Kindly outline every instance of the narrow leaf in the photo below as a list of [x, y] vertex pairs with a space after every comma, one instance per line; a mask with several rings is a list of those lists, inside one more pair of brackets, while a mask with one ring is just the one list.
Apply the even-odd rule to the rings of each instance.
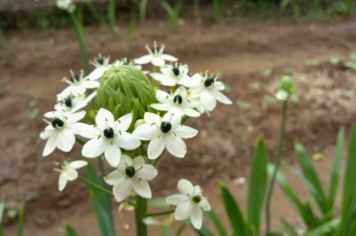
[[257, 142], [257, 144], [254, 153], [251, 167], [251, 171], [249, 181], [248, 201], [247, 210], [247, 220], [249, 224], [253, 227], [257, 235], [259, 235], [260, 221], [261, 221], [262, 211], [264, 205], [267, 186], [267, 149], [264, 140], [261, 136]]
[[197, 234], [200, 236], [213, 236], [215, 235], [204, 226], [201, 226], [203, 227], [199, 230], [196, 230]]
[[65, 227], [67, 236], [78, 236], [78, 235], [74, 229], [68, 224], [65, 224]]
[[246, 236], [247, 228], [246, 230], [245, 222], [242, 215], [239, 207], [235, 199], [231, 193], [226, 187], [223, 183], [220, 186], [220, 190], [222, 197], [225, 209], [226, 212], [233, 230], [233, 236]]
[[227, 233], [223, 224], [219, 218], [214, 211], [211, 211], [206, 214], [209, 219], [214, 225], [216, 229], [220, 236], [228, 236], [228, 233]]
[[332, 220], [327, 222], [304, 234], [304, 236], [314, 236], [327, 235], [331, 235], [330, 233], [334, 231], [335, 227], [336, 228], [340, 221], [339, 219], [334, 219]]
[[24, 203], [22, 203], [19, 208], [18, 211], [18, 217], [17, 232], [17, 236], [23, 236], [24, 230], [25, 213], [25, 207]]

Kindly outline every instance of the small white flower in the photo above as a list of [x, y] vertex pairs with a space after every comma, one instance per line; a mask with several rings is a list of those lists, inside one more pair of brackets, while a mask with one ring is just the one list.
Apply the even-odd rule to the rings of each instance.
[[86, 133], [85, 124], [77, 122], [85, 117], [86, 112], [82, 111], [75, 113], [65, 113], [58, 111], [51, 112], [46, 113], [46, 118], [51, 118], [51, 122], [47, 121], [48, 125], [40, 134], [40, 138], [47, 141], [42, 155], [47, 156], [53, 152], [56, 147], [60, 150], [64, 152], [69, 152], [73, 147], [75, 143], [75, 134], [81, 134], [82, 131]]
[[145, 112], [144, 119], [145, 123], [140, 125], [134, 130], [133, 134], [138, 138], [146, 141], [150, 141], [148, 146], [147, 153], [149, 159], [156, 159], [161, 155], [165, 148], [173, 155], [179, 158], [183, 158], [187, 152], [187, 148], [185, 143], [183, 139], [191, 138], [197, 135], [198, 131], [190, 127], [180, 124], [181, 117], [171, 114], [167, 114], [162, 118], [155, 114], [149, 112]]
[[129, 113], [123, 116], [116, 121], [115, 122], [113, 114], [109, 111], [103, 108], [101, 108], [97, 113], [95, 122], [97, 127], [91, 127], [90, 130], [87, 134], [86, 138], [92, 139], [84, 144], [82, 151], [82, 156], [89, 158], [95, 158], [101, 156], [103, 153], [105, 158], [111, 166], [115, 167], [119, 164], [121, 156], [121, 148], [127, 150], [133, 150], [140, 146], [140, 141], [131, 134], [127, 132], [132, 122], [132, 113]]
[[75, 6], [72, 0], [57, 0], [56, 2], [56, 6], [61, 9], [64, 10], [70, 10], [74, 8]]
[[151, 107], [157, 110], [162, 111], [166, 111], [170, 114], [174, 114], [179, 116], [198, 117], [200, 116], [200, 113], [194, 109], [198, 104], [197, 102], [191, 99], [189, 94], [186, 88], [182, 87], [178, 87], [173, 94], [169, 94], [164, 91], [160, 90], [156, 90], [156, 99], [161, 103], [152, 104]]
[[105, 57], [100, 54], [99, 55], [97, 58], [96, 57], [92, 63], [94, 65], [95, 69], [87, 76], [88, 80], [96, 80], [100, 79], [105, 72], [112, 67], [109, 62], [110, 58], [109, 57]]
[[59, 191], [63, 191], [68, 181], [73, 181], [78, 178], [78, 174], [77, 170], [87, 165], [87, 162], [82, 160], [79, 160], [70, 162], [65, 161], [60, 165], [60, 169], [56, 170], [60, 172], [59, 178], [58, 181], [58, 187]]
[[166, 197], [166, 203], [176, 206], [175, 213], [175, 220], [185, 220], [190, 218], [191, 222], [196, 229], [200, 229], [202, 227], [203, 215], [203, 211], [210, 211], [211, 207], [207, 199], [201, 194], [203, 193], [199, 185], [193, 186], [191, 182], [185, 179], [181, 179], [178, 183], [178, 189], [181, 194], [176, 194]]
[[[85, 94], [77, 95], [70, 94], [66, 95], [66, 94], [57, 95], [57, 103], [54, 107], [56, 111], [60, 111], [72, 113], [76, 112], [83, 108], [87, 106], [90, 101], [96, 96], [96, 92], [92, 92], [87, 98]], [[45, 117], [49, 116], [47, 114], [46, 112]]]
[[177, 58], [170, 55], [166, 54], [163, 53], [164, 49], [164, 45], [158, 45], [155, 40], [152, 47], [150, 47], [147, 45], [146, 44], [146, 48], [148, 51], [150, 53], [134, 60], [135, 63], [138, 64], [142, 65], [143, 64], [151, 63], [156, 66], [160, 67], [165, 65], [165, 61], [168, 61], [173, 62], [177, 61]]
[[182, 85], [189, 88], [190, 87], [195, 87], [198, 85], [199, 81], [195, 82], [196, 81], [192, 80], [188, 74], [188, 66], [186, 65], [179, 65], [179, 67], [176, 63], [175, 65], [167, 65], [160, 68], [160, 73], [151, 73], [150, 76], [154, 79], [160, 82], [162, 85], [167, 86], [171, 86]]
[[87, 78], [89, 77], [83, 77], [83, 72], [82, 70], [78, 76], [78, 74], [74, 74], [71, 70], [71, 75], [69, 79], [67, 78], [64, 79], [65, 82], [69, 84], [69, 85], [63, 92], [58, 95], [60, 96], [64, 96], [67, 94], [73, 94], [77, 95], [84, 94], [87, 90], [88, 89], [94, 89], [99, 87], [100, 85], [101, 84], [97, 81], [92, 81]]
[[113, 193], [116, 200], [120, 202], [126, 199], [130, 194], [133, 191], [140, 196], [144, 198], [152, 198], [152, 193], [148, 181], [149, 181], [156, 177], [158, 173], [156, 169], [150, 164], [146, 164], [142, 156], [139, 156], [133, 159], [128, 156], [123, 154], [119, 165], [116, 170], [110, 173], [104, 177], [105, 182], [110, 185], [113, 185]]
[[217, 77], [210, 75], [203, 76], [200, 74], [195, 74], [192, 79], [200, 81], [199, 82], [199, 86], [191, 90], [192, 94], [193, 94], [192, 97], [196, 97], [199, 101], [201, 105], [197, 108], [202, 112], [206, 111], [207, 112], [214, 110], [218, 101], [224, 104], [232, 104], [232, 101], [221, 92], [225, 89], [225, 87], [223, 83], [217, 80]]
[[276, 98], [281, 101], [285, 101], [287, 100], [289, 96], [288, 92], [287, 92], [284, 90], [278, 90], [276, 94], [275, 95]]

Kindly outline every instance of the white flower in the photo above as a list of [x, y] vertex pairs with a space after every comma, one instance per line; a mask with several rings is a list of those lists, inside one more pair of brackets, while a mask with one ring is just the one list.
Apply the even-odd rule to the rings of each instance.
[[53, 152], [56, 147], [60, 150], [64, 152], [69, 152], [73, 147], [75, 143], [75, 134], [81, 134], [82, 132], [86, 132], [85, 124], [78, 123], [79, 120], [83, 119], [86, 113], [82, 111], [75, 113], [65, 113], [57, 111], [46, 113], [46, 118], [51, 118], [51, 122], [47, 121], [48, 125], [40, 134], [40, 138], [47, 141], [42, 155], [47, 156]]
[[167, 65], [160, 68], [160, 73], [151, 73], [150, 76], [154, 79], [160, 82], [162, 85], [167, 86], [171, 86], [182, 85], [189, 88], [190, 87], [195, 87], [198, 85], [199, 81], [197, 81], [197, 82], [190, 78], [188, 74], [188, 66], [186, 65], [179, 65], [179, 67], [176, 63], [175, 65]]
[[167, 203], [176, 206], [175, 213], [175, 220], [185, 220], [190, 218], [191, 222], [196, 229], [200, 229], [202, 225], [203, 215], [203, 211], [210, 211], [211, 207], [209, 203], [206, 198], [202, 195], [202, 191], [199, 185], [193, 186], [191, 182], [185, 179], [181, 179], [178, 183], [178, 189], [181, 194], [175, 194], [170, 196], [166, 198]]
[[90, 132], [88, 132], [86, 138], [92, 139], [84, 144], [82, 151], [82, 156], [90, 158], [94, 158], [98, 157], [103, 154], [105, 158], [111, 166], [115, 167], [119, 164], [121, 156], [121, 148], [128, 150], [133, 150], [140, 146], [140, 141], [131, 134], [127, 132], [132, 122], [132, 113], [129, 113], [123, 116], [115, 122], [113, 114], [109, 111], [103, 108], [101, 108], [97, 113], [95, 122], [97, 127], [92, 127]]
[[77, 170], [87, 165], [87, 162], [82, 160], [79, 160], [70, 162], [65, 161], [60, 165], [60, 169], [55, 169], [60, 172], [59, 178], [58, 181], [58, 185], [59, 191], [63, 191], [68, 181], [73, 181], [78, 178], [78, 174]]
[[110, 58], [109, 57], [105, 57], [100, 54], [99, 55], [97, 58], [96, 57], [92, 63], [94, 65], [95, 69], [87, 76], [88, 80], [96, 80], [100, 79], [105, 72], [112, 67], [109, 62]]
[[70, 10], [74, 8], [75, 6], [72, 0], [57, 0], [56, 2], [56, 6], [61, 9], [64, 10]]
[[123, 154], [119, 165], [116, 170], [110, 173], [104, 177], [105, 182], [110, 185], [113, 185], [113, 192], [114, 196], [117, 201], [122, 201], [126, 199], [132, 191], [144, 198], [152, 198], [152, 193], [148, 182], [157, 176], [158, 172], [153, 166], [149, 164], [145, 164], [143, 157], [139, 156], [133, 159], [128, 156]]
[[69, 79], [65, 78], [64, 81], [70, 85], [63, 91], [63, 92], [58, 95], [60, 96], [64, 96], [67, 94], [73, 94], [77, 95], [84, 94], [87, 90], [88, 89], [94, 89], [100, 86], [100, 83], [97, 81], [92, 81], [87, 78], [89, 77], [83, 77], [83, 72], [82, 70], [78, 76], [78, 74], [74, 74], [71, 70], [71, 76]]
[[150, 48], [147, 44], [146, 47], [147, 51], [148, 49], [149, 54], [136, 59], [133, 61], [137, 64], [141, 64], [140, 65], [144, 64], [151, 63], [156, 66], [160, 67], [165, 65], [165, 61], [169, 61], [172, 62], [177, 61], [177, 58], [170, 55], [166, 54], [163, 53], [164, 49], [164, 45], [158, 45], [154, 40], [153, 46]]
[[198, 104], [197, 102], [191, 99], [189, 94], [186, 88], [182, 87], [178, 87], [173, 94], [169, 94], [161, 90], [157, 90], [156, 93], [156, 98], [160, 103], [153, 104], [150, 106], [157, 110], [162, 111], [166, 111], [170, 114], [175, 114], [181, 117], [185, 115], [191, 117], [199, 117], [200, 113], [194, 109]]
[[[85, 94], [77, 95], [69, 94], [65, 94], [57, 95], [57, 103], [54, 107], [56, 111], [60, 111], [72, 113], [76, 112], [83, 108], [87, 106], [90, 101], [96, 96], [96, 91], [92, 93], [86, 97]], [[47, 117], [48, 116], [46, 112], [45, 117]]]
[[276, 94], [275, 95], [276, 98], [281, 101], [285, 101], [287, 100], [289, 96], [288, 92], [287, 92], [284, 90], [278, 90]]
[[192, 94], [192, 97], [196, 97], [200, 103], [200, 107], [199, 105], [198, 108], [201, 112], [207, 111], [208, 112], [214, 110], [216, 106], [217, 101], [218, 101], [224, 104], [232, 104], [232, 101], [228, 98], [221, 92], [225, 89], [225, 87], [223, 83], [217, 80], [217, 77], [215, 77], [211, 75], [202, 76], [201, 74], [195, 74], [192, 79], [200, 81], [199, 82], [199, 86], [191, 90]]
[[198, 132], [197, 130], [187, 126], [180, 124], [180, 117], [172, 114], [167, 114], [162, 118], [154, 113], [146, 112], [144, 116], [144, 123], [139, 126], [134, 130], [133, 134], [141, 140], [150, 141], [148, 146], [147, 153], [149, 159], [156, 159], [161, 155], [165, 148], [173, 155], [180, 158], [184, 157], [187, 151], [187, 147], [183, 139], [191, 138], [195, 136]]

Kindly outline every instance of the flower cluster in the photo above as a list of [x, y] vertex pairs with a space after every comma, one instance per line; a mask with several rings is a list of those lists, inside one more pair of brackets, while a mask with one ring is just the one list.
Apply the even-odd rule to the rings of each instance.
[[68, 12], [74, 11], [75, 7], [75, 2], [74, 4], [73, 0], [57, 0], [56, 2], [56, 6], [61, 9], [64, 10], [70, 11]]
[[[155, 166], [165, 151], [178, 158], [185, 158], [187, 151], [187, 146], [184, 140], [195, 137], [199, 131], [183, 124], [188, 117], [195, 118], [212, 111], [218, 102], [225, 104], [231, 104], [230, 100], [222, 93], [225, 87], [217, 75], [206, 73], [190, 73], [187, 65], [178, 63], [175, 57], [164, 54], [164, 45], [159, 45], [155, 42], [152, 47], [146, 46], [149, 54], [132, 61], [125, 59], [117, 60], [111, 63], [109, 58], [100, 55], [93, 62], [94, 70], [87, 75], [82, 72], [77, 74], [71, 71], [69, 78], [62, 80], [69, 85], [57, 96], [57, 101], [53, 110], [44, 114], [47, 127], [41, 132], [40, 137], [47, 141], [42, 156], [49, 156], [56, 148], [64, 152], [70, 152], [77, 141], [83, 145], [81, 153], [84, 158], [91, 159], [97, 158], [105, 160], [114, 170], [104, 177], [104, 181], [109, 185], [113, 186], [112, 192], [116, 200], [120, 202], [134, 196], [139, 196], [143, 198], [152, 198], [149, 182], [157, 176], [158, 172]], [[175, 207], [175, 217], [178, 221], [190, 218], [194, 227], [200, 228], [202, 224], [202, 210], [206, 211], [210, 210], [210, 206], [200, 187], [192, 185], [188, 180], [183, 179], [178, 182], [178, 189], [181, 193], [167, 197], [167, 203]], [[63, 190], [68, 182], [78, 178], [78, 169], [88, 165], [84, 159], [70, 162], [66, 161], [60, 164], [59, 191]], [[142, 70], [149, 62], [153, 65], [152, 72]]]

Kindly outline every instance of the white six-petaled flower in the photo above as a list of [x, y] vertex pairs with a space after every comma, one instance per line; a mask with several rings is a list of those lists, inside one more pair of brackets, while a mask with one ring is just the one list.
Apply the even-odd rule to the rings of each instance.
[[70, 10], [74, 8], [75, 6], [73, 2], [73, 0], [57, 0], [56, 2], [56, 6], [61, 9], [64, 10]]
[[56, 111], [61, 111], [70, 113], [74, 113], [87, 106], [90, 101], [96, 96], [96, 92], [94, 92], [87, 96], [84, 94], [77, 95], [68, 93], [69, 94], [63, 94], [57, 95], [57, 103], [54, 107]]
[[202, 194], [202, 190], [199, 185], [193, 186], [191, 182], [185, 179], [181, 179], [178, 183], [178, 189], [180, 193], [172, 195], [167, 197], [166, 200], [168, 204], [176, 206], [175, 211], [175, 220], [185, 220], [190, 218], [191, 222], [196, 229], [200, 229], [202, 225], [203, 215], [203, 211], [210, 211], [211, 207], [207, 199]]
[[59, 169], [55, 169], [59, 172], [58, 187], [59, 191], [63, 191], [68, 181], [73, 181], [78, 178], [78, 174], [77, 170], [87, 165], [87, 162], [82, 160], [79, 160], [70, 162], [65, 161], [61, 164]]
[[194, 108], [198, 106], [199, 103], [195, 99], [191, 99], [189, 93], [187, 89], [181, 86], [176, 89], [171, 95], [166, 92], [161, 90], [156, 90], [156, 98], [160, 103], [151, 104], [151, 107], [156, 110], [163, 111], [167, 111], [168, 114], [172, 114], [177, 115], [181, 117], [183, 116], [194, 117], [199, 117], [200, 113], [196, 110]]
[[100, 54], [99, 55], [97, 58], [96, 57], [92, 63], [94, 65], [95, 69], [87, 76], [88, 80], [97, 80], [101, 78], [105, 72], [111, 68], [113, 66], [109, 63], [110, 59], [109, 57], [105, 57]]
[[182, 118], [173, 114], [166, 114], [163, 118], [153, 113], [147, 112], [144, 115], [144, 123], [140, 125], [134, 130], [133, 135], [142, 140], [146, 141], [150, 141], [147, 150], [147, 154], [149, 159], [155, 159], [159, 157], [163, 152], [165, 148], [173, 155], [180, 158], [184, 157], [187, 151], [187, 147], [183, 139], [191, 138], [197, 135], [198, 131], [190, 127], [180, 124]]
[[150, 53], [134, 60], [135, 63], [140, 65], [145, 64], [151, 63], [155, 66], [156, 66], [160, 67], [165, 65], [165, 61], [173, 62], [177, 61], [177, 58], [173, 56], [166, 54], [163, 53], [164, 49], [164, 45], [158, 45], [155, 40], [152, 47], [150, 47], [147, 45], [146, 44], [146, 48], [148, 51]]
[[46, 121], [48, 124], [46, 128], [40, 133], [40, 138], [47, 141], [42, 155], [47, 156], [53, 152], [57, 148], [64, 152], [69, 152], [73, 147], [75, 143], [75, 134], [82, 134], [84, 124], [77, 122], [83, 119], [86, 113], [85, 111], [81, 111], [74, 113], [66, 113], [59, 111], [55, 111], [53, 112], [49, 112], [45, 114], [45, 117], [51, 119], [51, 121]]
[[142, 156], [138, 156], [133, 159], [123, 153], [119, 166], [118, 165], [117, 169], [105, 176], [104, 179], [106, 183], [113, 186], [113, 193], [116, 200], [120, 202], [124, 200], [133, 192], [140, 196], [144, 198], [152, 198], [152, 193], [148, 182], [157, 176], [158, 172], [153, 166], [149, 164], [145, 164], [144, 158]]
[[95, 119], [96, 127], [91, 126], [87, 128], [86, 138], [92, 139], [84, 144], [82, 151], [82, 156], [89, 158], [95, 158], [101, 156], [103, 153], [105, 158], [111, 166], [115, 167], [119, 164], [121, 156], [121, 148], [128, 150], [134, 150], [140, 146], [140, 141], [131, 134], [127, 132], [132, 122], [132, 113], [129, 113], [123, 116], [116, 121], [115, 122], [113, 114], [109, 111], [103, 108], [101, 108], [98, 112]]
[[150, 72], [150, 76], [154, 79], [160, 82], [162, 85], [167, 86], [171, 86], [182, 85], [189, 88], [191, 87], [195, 87], [198, 85], [199, 81], [193, 81], [188, 74], [188, 66], [186, 65], [181, 65], [175, 64], [173, 65], [166, 65], [161, 67], [160, 69], [160, 73], [157, 72], [151, 73]]
[[192, 95], [193, 99], [194, 97], [200, 102], [200, 106], [197, 107], [200, 112], [209, 112], [215, 109], [217, 102], [218, 101], [224, 104], [232, 104], [232, 101], [223, 94], [222, 92], [225, 88], [224, 84], [220, 81], [218, 81], [216, 76], [206, 74], [208, 75], [203, 76], [200, 74], [196, 74], [192, 76], [192, 80], [199, 81], [199, 85], [191, 90]]
[[75, 74], [75, 73], [71, 71], [71, 75], [69, 79], [65, 77], [64, 81], [70, 85], [62, 91], [59, 95], [60, 96], [65, 96], [68, 94], [80, 95], [85, 93], [88, 89], [93, 89], [98, 88], [100, 84], [98, 81], [94, 81], [90, 80], [89, 79], [88, 77], [84, 77], [83, 71], [80, 72], [80, 74]]

